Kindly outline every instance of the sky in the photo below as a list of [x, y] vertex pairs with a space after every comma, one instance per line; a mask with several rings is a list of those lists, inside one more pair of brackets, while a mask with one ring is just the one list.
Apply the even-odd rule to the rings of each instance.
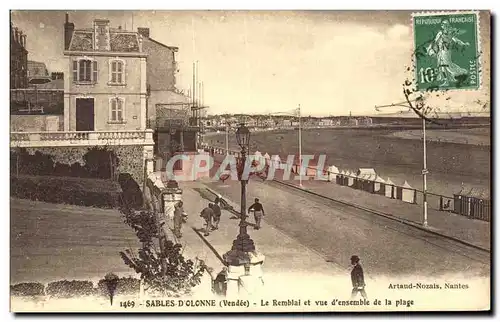
[[[91, 27], [93, 19], [108, 18], [112, 26], [130, 30], [148, 26], [152, 38], [167, 45], [179, 47], [177, 58], [180, 71], [177, 76], [177, 88], [187, 90], [192, 86], [192, 63], [198, 61], [198, 76], [204, 87], [204, 103], [210, 107], [209, 114], [233, 113], [261, 113], [290, 112], [300, 104], [303, 115], [323, 116], [348, 115], [377, 115], [374, 106], [403, 102], [402, 84], [407, 77], [406, 67], [411, 63], [412, 42], [411, 12], [407, 11], [234, 11], [69, 11], [70, 19], [77, 29]], [[63, 70], [63, 30], [65, 11], [13, 11], [11, 17], [12, 23], [27, 34], [27, 46], [30, 60], [45, 62], [50, 72]], [[481, 108], [474, 103], [477, 99], [489, 100], [489, 68], [483, 68], [483, 90], [451, 93], [452, 99], [438, 103], [441, 111], [466, 109], [474, 111]], [[489, 19], [482, 13], [481, 32], [484, 65], [489, 65]], [[383, 111], [388, 113], [400, 109]]]

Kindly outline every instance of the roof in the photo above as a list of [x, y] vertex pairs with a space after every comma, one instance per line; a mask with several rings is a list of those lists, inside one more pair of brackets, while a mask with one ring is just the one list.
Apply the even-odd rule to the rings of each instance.
[[[138, 33], [132, 32], [122, 32], [110, 30], [110, 52], [139, 52], [139, 39]], [[94, 51], [93, 36], [93, 31], [81, 30], [75, 30], [71, 39], [69, 51]], [[104, 51], [100, 49], [99, 51]]]
[[476, 198], [479, 199], [484, 199], [489, 200], [490, 198], [490, 191], [486, 189], [475, 188], [467, 189], [463, 187], [462, 188], [458, 193], [454, 194], [457, 195]]
[[147, 39], [156, 44], [169, 49], [174, 51], [177, 52], [179, 48], [174, 46], [169, 46], [162, 43], [158, 41], [151, 38], [144, 38]]
[[372, 175], [376, 175], [376, 173], [374, 169], [372, 168], [359, 168], [357, 172], [358, 177], [359, 176]]
[[57, 90], [55, 89], [64, 90], [64, 80], [58, 79], [57, 80], [53, 80], [50, 82], [43, 84], [37, 84], [36, 87], [38, 89], [50, 89]]
[[166, 105], [177, 105], [190, 104], [192, 103], [192, 99], [184, 95], [176, 93], [177, 92], [163, 90], [157, 91], [152, 90], [150, 93], [150, 101], [155, 104]]

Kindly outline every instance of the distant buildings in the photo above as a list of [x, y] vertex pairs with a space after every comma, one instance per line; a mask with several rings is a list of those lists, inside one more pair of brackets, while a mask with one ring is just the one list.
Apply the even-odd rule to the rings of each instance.
[[30, 61], [28, 61], [28, 79], [36, 78], [41, 77], [49, 77], [49, 73], [47, 69], [46, 64], [42, 62]]
[[24, 88], [28, 87], [28, 52], [26, 48], [26, 35], [21, 32], [18, 28], [13, 26], [11, 22], [10, 29], [10, 88], [13, 89]]

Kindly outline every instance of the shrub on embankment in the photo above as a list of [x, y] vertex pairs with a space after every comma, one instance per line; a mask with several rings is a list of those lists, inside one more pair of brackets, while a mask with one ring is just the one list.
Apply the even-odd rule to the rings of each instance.
[[[68, 298], [86, 296], [96, 296], [109, 297], [109, 293], [105, 279], [100, 279], [96, 286], [92, 281], [86, 280], [61, 280], [49, 283], [46, 285], [38, 282], [20, 283], [10, 286], [10, 295], [13, 297], [27, 297], [46, 296], [62, 298]], [[140, 280], [132, 277], [123, 277], [118, 279], [116, 289], [113, 295], [138, 295], [140, 290]]]
[[12, 176], [10, 180], [11, 184], [11, 190], [10, 195], [17, 198], [54, 203], [104, 208], [117, 208], [120, 204], [121, 190], [117, 183], [109, 180], [88, 179], [63, 177], [37, 176]]

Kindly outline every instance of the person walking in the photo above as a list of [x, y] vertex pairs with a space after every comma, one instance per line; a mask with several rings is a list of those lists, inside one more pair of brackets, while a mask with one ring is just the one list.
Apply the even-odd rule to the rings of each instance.
[[174, 215], [173, 219], [174, 225], [174, 234], [176, 238], [181, 238], [182, 236], [182, 225], [185, 217], [187, 217], [187, 216], [183, 208], [183, 203], [184, 202], [180, 201], [174, 206]]
[[209, 236], [210, 231], [212, 227], [212, 220], [214, 213], [212, 209], [213, 206], [211, 202], [207, 207], [202, 210], [200, 216], [201, 217], [205, 220], [205, 229], [204, 236]]
[[213, 216], [213, 229], [216, 230], [217, 230], [220, 222], [221, 216], [221, 209], [219, 203], [220, 205], [220, 199], [221, 198], [217, 197], [216, 198], [213, 205], [212, 204], [212, 209], [214, 213]]
[[225, 265], [220, 273], [217, 276], [213, 282], [214, 293], [220, 296], [226, 296], [227, 290], [227, 281], [228, 269]]
[[248, 210], [249, 214], [252, 210], [254, 213], [254, 217], [256, 225], [254, 229], [259, 230], [261, 226], [261, 221], [263, 216], [265, 216], [265, 213], [262, 204], [260, 203], [258, 198], [255, 198], [255, 200], [254, 204], [251, 205]]
[[356, 294], [361, 293], [362, 297], [366, 299], [367, 295], [365, 289], [364, 275], [363, 270], [359, 262], [360, 258], [356, 255], [352, 255], [350, 261], [351, 259], [351, 265], [353, 265], [353, 267], [351, 273], [351, 279], [353, 288], [352, 291], [351, 298], [353, 299], [358, 295]]

